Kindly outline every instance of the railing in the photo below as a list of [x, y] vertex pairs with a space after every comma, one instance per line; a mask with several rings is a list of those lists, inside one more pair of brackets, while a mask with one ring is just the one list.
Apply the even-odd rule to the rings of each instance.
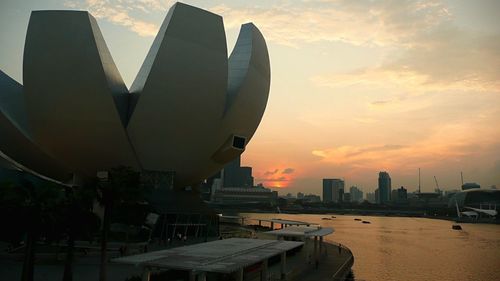
[[335, 242], [329, 242], [333, 244], [334, 244], [350, 254], [350, 256], [339, 268], [332, 276], [331, 280], [335, 281], [336, 280], [345, 280], [345, 278], [348, 273], [347, 271], [344, 275], [345, 276], [339, 276], [342, 272], [346, 270], [346, 266], [348, 266], [350, 268], [354, 262], [354, 255], [353, 255], [351, 250], [348, 248], [339, 243]]

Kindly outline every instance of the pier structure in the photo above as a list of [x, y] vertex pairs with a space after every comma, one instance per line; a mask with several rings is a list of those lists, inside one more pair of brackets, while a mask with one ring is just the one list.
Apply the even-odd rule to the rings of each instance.
[[130, 256], [113, 259], [113, 263], [130, 264], [143, 267], [142, 281], [149, 281], [152, 273], [171, 270], [188, 271], [190, 281], [206, 281], [208, 275], [214, 275], [218, 276], [227, 275], [231, 275], [235, 276], [237, 281], [248, 280], [248, 276], [253, 280], [257, 279], [262, 281], [269, 280], [269, 260], [274, 257], [279, 257], [279, 267], [281, 279], [286, 281], [287, 269], [287, 255], [292, 255], [305, 243], [294, 241], [283, 241], [256, 239], [230, 238], [231, 239], [220, 240], [204, 243]]
[[282, 229], [265, 232], [265, 234], [276, 236], [278, 240], [298, 240], [302, 241], [307, 244], [310, 240], [313, 243], [312, 247], [313, 251], [312, 253], [308, 253], [308, 257], [312, 257], [316, 266], [319, 264], [322, 255], [326, 254], [326, 250], [324, 242], [324, 237], [333, 233], [334, 229], [330, 227], [324, 227], [290, 226]]

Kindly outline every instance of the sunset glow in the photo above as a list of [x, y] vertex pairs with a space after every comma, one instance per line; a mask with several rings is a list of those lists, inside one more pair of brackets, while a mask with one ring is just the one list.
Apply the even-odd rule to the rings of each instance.
[[[369, 193], [376, 188], [378, 171], [389, 171], [394, 186], [406, 186], [410, 192], [417, 188], [418, 167], [422, 172], [422, 191], [434, 191], [434, 175], [444, 189], [459, 188], [461, 171], [466, 182], [477, 182], [483, 187], [500, 186], [500, 26], [498, 22], [499, 1], [446, 1], [432, 0], [410, 1], [203, 1], [185, 2], [223, 15], [230, 53], [241, 23], [252, 21], [259, 27], [267, 41], [271, 60], [272, 78], [270, 96], [265, 115], [255, 135], [242, 157], [242, 165], [253, 167], [255, 182], [279, 189], [279, 193], [300, 192], [321, 194], [321, 178], [345, 178], [346, 186], [357, 185]], [[12, 39], [1, 41], [0, 67], [21, 83], [22, 50], [30, 11], [40, 9], [88, 9], [97, 19], [109, 48], [126, 83], [130, 86], [168, 9], [174, 1], [91, 0], [83, 1], [74, 0], [64, 1], [6, 1], [0, 10], [0, 37]]]

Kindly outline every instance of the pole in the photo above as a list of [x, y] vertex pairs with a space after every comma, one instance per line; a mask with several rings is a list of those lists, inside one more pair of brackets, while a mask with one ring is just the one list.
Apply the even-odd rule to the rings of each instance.
[[236, 280], [239, 281], [243, 281], [244, 273], [243, 268], [240, 268], [237, 272], [237, 276]]
[[268, 259], [265, 259], [262, 264], [261, 276], [260, 280], [263, 281], [267, 281], [268, 279]]
[[421, 192], [421, 172], [419, 167], [418, 172], [419, 172], [418, 181], [419, 195]]
[[145, 267], [143, 271], [142, 277], [142, 281], [150, 281], [150, 269], [146, 267]]
[[286, 280], [286, 252], [284, 252], [282, 253], [281, 254], [280, 270], [281, 274], [281, 280]]
[[317, 268], [318, 264], [318, 236], [314, 236], [314, 248], [313, 255], [316, 268]]

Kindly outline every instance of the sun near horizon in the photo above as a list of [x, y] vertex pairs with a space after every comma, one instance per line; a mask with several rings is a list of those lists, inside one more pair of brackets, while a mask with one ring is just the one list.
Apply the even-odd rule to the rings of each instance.
[[[442, 189], [456, 189], [461, 185], [461, 171], [466, 182], [476, 182], [485, 188], [500, 185], [500, 28], [497, 13], [500, 9], [499, 1], [254, 1], [200, 1], [185, 2], [222, 15], [227, 34], [229, 53], [234, 45], [241, 22], [254, 22], [265, 36], [270, 53], [272, 74], [270, 97], [264, 117], [255, 136], [242, 157], [242, 164], [253, 167], [256, 182], [284, 193], [300, 192], [321, 194], [321, 178], [344, 178], [347, 186], [355, 185], [370, 193], [376, 188], [379, 171], [389, 171], [394, 187], [404, 186], [413, 192], [417, 187], [420, 167], [423, 191], [434, 191], [434, 175]], [[22, 83], [22, 53], [30, 11], [41, 9], [68, 9], [87, 10], [96, 17], [112, 55], [126, 83], [130, 86], [168, 9], [175, 1], [57, 1], [53, 0], [21, 1], [7, 0], [0, 3], [0, 32], [1, 44], [0, 65], [5, 72]]]

